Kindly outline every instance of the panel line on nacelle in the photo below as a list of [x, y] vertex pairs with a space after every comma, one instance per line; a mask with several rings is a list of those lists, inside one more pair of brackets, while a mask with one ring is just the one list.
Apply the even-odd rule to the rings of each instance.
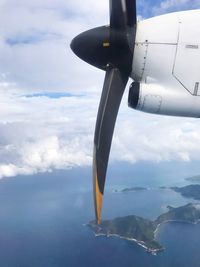
[[[172, 74], [176, 80], [180, 83], [187, 92], [194, 96], [200, 96], [199, 88], [200, 78], [200, 72], [199, 74], [200, 66], [200, 51], [199, 53], [200, 40], [199, 33], [200, 35], [199, 24], [199, 13], [197, 17], [196, 13], [192, 21], [190, 16], [180, 17], [179, 22], [179, 32], [178, 41], [173, 70]], [[194, 38], [195, 35], [195, 40]]]

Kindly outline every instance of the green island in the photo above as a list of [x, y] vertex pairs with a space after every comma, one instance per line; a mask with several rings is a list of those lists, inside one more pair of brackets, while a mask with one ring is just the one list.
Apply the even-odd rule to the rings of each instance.
[[192, 198], [196, 200], [200, 200], [200, 185], [198, 184], [191, 184], [193, 185], [189, 185], [184, 187], [171, 187], [171, 189], [179, 193], [183, 196], [188, 198]]
[[119, 190], [116, 189], [114, 192], [116, 193], [120, 193], [133, 192], [143, 191], [148, 190], [147, 188], [143, 187], [133, 187], [129, 188], [126, 188]]
[[200, 204], [188, 204], [177, 208], [168, 207], [168, 212], [162, 214], [154, 221], [149, 220], [144, 218], [133, 215], [124, 217], [116, 218], [112, 220], [108, 220], [102, 221], [100, 225], [98, 225], [93, 221], [88, 224], [88, 225], [94, 232], [96, 236], [117, 237], [130, 241], [136, 242], [139, 245], [146, 249], [146, 251], [150, 252], [154, 254], [164, 249], [161, 244], [156, 241], [156, 233], [160, 225], [160, 224], [173, 221], [192, 223], [196, 223], [200, 222]]
[[200, 183], [200, 175], [196, 175], [198, 176], [188, 177], [190, 178], [185, 178], [185, 180], [191, 182], [195, 182]]

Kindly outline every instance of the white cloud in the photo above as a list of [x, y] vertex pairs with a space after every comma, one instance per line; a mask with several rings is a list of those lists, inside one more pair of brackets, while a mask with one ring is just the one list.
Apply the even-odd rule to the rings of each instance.
[[[0, 1], [1, 12], [0, 21], [0, 73], [7, 73], [7, 81], [16, 83], [18, 87], [35, 91], [46, 90], [77, 90], [90, 90], [94, 85], [98, 85], [102, 75], [97, 76], [100, 71], [97, 71], [77, 58], [70, 49], [70, 43], [73, 37], [79, 33], [89, 28], [108, 23], [108, 0], [95, 2], [90, 0], [85, 1], [84, 4], [80, 1], [53, 1], [49, 0], [43, 1], [24, 1], [8, 0], [6, 1]], [[91, 79], [84, 78], [91, 72]], [[73, 77], [80, 77], [74, 81]]]
[[[72, 38], [80, 32], [89, 28], [108, 23], [108, 0], [98, 1], [88, 0], [84, 1], [60, 0], [56, 1], [50, 0], [38, 1], [12, 0], [0, 1], [1, 14], [0, 19], [0, 151], [0, 178], [12, 176], [19, 174], [30, 174], [58, 169], [67, 168], [78, 165], [83, 166], [92, 164], [92, 157], [93, 135], [98, 104], [103, 81], [104, 73], [86, 64], [73, 55], [69, 47]], [[187, 161], [200, 158], [200, 140], [199, 136], [200, 128], [198, 120], [163, 117], [158, 117], [137, 112], [127, 108], [127, 94], [123, 101], [117, 123], [111, 154], [111, 160], [122, 160], [133, 162], [144, 160], [158, 161], [179, 160]], [[139, 1], [140, 17], [145, 17], [148, 12], [161, 13], [178, 8], [185, 8], [189, 3], [191, 7], [198, 7], [197, 2], [184, 0], [180, 1], [160, 1], [156, 8], [148, 1]], [[51, 91], [65, 91], [75, 93], [83, 93], [82, 97], [75, 96], [56, 99], [52, 99], [44, 96], [28, 98], [22, 95], [34, 92]]]
[[[4, 88], [1, 86], [0, 100], [2, 104], [0, 108], [0, 177], [7, 176], [12, 176], [18, 174], [28, 174], [47, 171], [57, 168], [57, 169], [68, 168], [73, 166], [91, 165], [92, 138], [95, 119], [95, 114], [97, 107], [96, 99], [92, 96], [75, 96], [56, 99], [45, 97], [23, 97], [18, 94], [10, 92], [6, 94], [2, 92]], [[91, 108], [88, 111], [88, 106]]]
[[[0, 177], [7, 177], [19, 174], [33, 174], [33, 173], [50, 171], [54, 169], [63, 169], [75, 166], [91, 166], [92, 162], [93, 140], [93, 136], [97, 110], [100, 94], [89, 94], [79, 97], [74, 96], [56, 99], [52, 99], [44, 96], [40, 97], [24, 97], [12, 92], [4, 93], [1, 86], [0, 100], [2, 104], [0, 107]], [[143, 160], [148, 161], [169, 161], [173, 160], [182, 161], [200, 160], [200, 127], [198, 119], [178, 118], [172, 118], [146, 114], [132, 110], [127, 107], [127, 93], [123, 100], [117, 122], [111, 153], [111, 161], [127, 161], [132, 163]]]
[[179, 6], [186, 5], [187, 3], [187, 6], [189, 2], [191, 2], [191, 0], [189, 1], [187, 0], [164, 0], [166, 1], [162, 1], [160, 4], [160, 7], [165, 10], [170, 9], [168, 8], [173, 8]]
[[[7, 73], [6, 81], [16, 83], [20, 89], [37, 91], [46, 90], [70, 90], [78, 91], [85, 90], [89, 91], [100, 87], [103, 74], [99, 71], [78, 59], [71, 51], [69, 46], [73, 37], [79, 33], [90, 28], [102, 25], [107, 24], [109, 20], [108, 15], [109, 11], [108, 0], [97, 1], [87, 0], [83, 2], [79, 0], [75, 1], [71, 0], [66, 1], [62, 0], [55, 1], [49, 0], [40, 1], [10, 0], [5, 1], [0, 0], [1, 15], [0, 20], [0, 73]], [[142, 0], [137, 2], [139, 11], [138, 16], [140, 18], [175, 10], [180, 10], [188, 8], [195, 8], [200, 7], [199, 1], [191, 0], [166, 0], [153, 2], [148, 0]]]
[[[165, 117], [153, 115], [144, 114], [137, 112], [133, 112], [133, 115], [129, 114], [130, 117], [123, 120], [118, 128], [118, 133], [114, 140], [115, 146], [115, 159], [127, 160], [131, 162], [135, 162], [141, 160], [150, 160], [158, 162], [176, 160], [185, 161], [196, 160], [200, 159], [199, 155], [200, 149], [199, 150], [200, 138], [198, 134], [200, 130], [197, 119], [196, 119]], [[137, 116], [137, 118], [133, 118], [133, 116]]]
[[154, 15], [161, 14], [169, 12], [180, 11], [189, 9], [193, 9], [200, 8], [200, 4], [198, 1], [194, 0], [162, 0], [164, 1], [160, 1], [159, 5], [157, 5], [153, 7], [153, 11]]

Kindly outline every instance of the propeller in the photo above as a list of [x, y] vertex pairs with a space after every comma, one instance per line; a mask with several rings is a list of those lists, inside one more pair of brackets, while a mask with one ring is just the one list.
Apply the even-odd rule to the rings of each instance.
[[71, 48], [75, 54], [83, 60], [92, 65], [105, 71], [106, 73], [97, 117], [94, 141], [93, 164], [93, 186], [96, 221], [99, 225], [101, 221], [101, 214], [104, 190], [107, 168], [114, 129], [117, 116], [122, 97], [128, 80], [132, 70], [132, 66], [136, 29], [136, 0], [109, 0], [110, 10], [110, 25], [96, 28], [87, 31], [80, 34], [71, 41]]

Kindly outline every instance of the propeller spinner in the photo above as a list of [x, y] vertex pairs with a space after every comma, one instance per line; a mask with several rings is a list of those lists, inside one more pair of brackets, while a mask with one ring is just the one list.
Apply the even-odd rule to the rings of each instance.
[[96, 28], [82, 33], [73, 39], [71, 44], [71, 48], [75, 54], [83, 60], [92, 65], [105, 71], [106, 73], [97, 117], [94, 141], [93, 168], [93, 184], [95, 211], [97, 224], [100, 224], [101, 218], [101, 213], [104, 190], [106, 174], [110, 150], [116, 119], [121, 101], [129, 76], [132, 70], [132, 65], [135, 39], [136, 29], [136, 0], [110, 0], [110, 25]]

